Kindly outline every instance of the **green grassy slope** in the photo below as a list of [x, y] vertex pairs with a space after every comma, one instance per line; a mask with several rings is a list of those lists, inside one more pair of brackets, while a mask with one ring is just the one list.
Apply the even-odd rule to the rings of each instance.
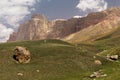
[[[88, 50], [84, 47], [86, 46], [78, 46], [72, 45], [68, 43], [62, 41], [56, 40], [45, 40], [47, 41], [42, 40], [40, 41], [28, 41], [20, 42], [8, 43], [0, 44], [0, 80], [81, 80], [85, 77], [90, 75], [93, 71], [97, 70], [101, 67], [95, 64], [94, 65], [94, 61], [93, 56], [95, 55], [95, 51], [90, 49], [91, 50]], [[30, 63], [26, 64], [17, 64], [12, 58], [13, 52], [13, 48], [16, 46], [23, 46], [27, 47], [30, 51], [32, 56], [32, 59]], [[98, 59], [104, 62], [104, 59], [98, 57]], [[21, 73], [24, 75], [22, 76], [20, 76], [16, 74]], [[89, 46], [88, 47], [89, 49]], [[89, 52], [90, 51], [92, 52]], [[37, 72], [38, 71], [40, 72]]]
[[[69, 43], [58, 40], [49, 40], [31, 41], [27, 41], [10, 43], [6, 43], [0, 44], [0, 80], [94, 80], [89, 78], [89, 75], [95, 71], [101, 70], [103, 74], [107, 74], [107, 76], [98, 78], [95, 79], [97, 80], [118, 80], [120, 79], [119, 74], [120, 76], [120, 68], [119, 70], [120, 64], [120, 60], [113, 62], [107, 61], [104, 56], [105, 55], [97, 55], [107, 50], [105, 54], [112, 54], [111, 52], [116, 53], [114, 54], [119, 54], [120, 48], [120, 38], [118, 35], [117, 37], [111, 36], [113, 37], [104, 38], [93, 42], [88, 44], [77, 44], [79, 45], [69, 44]], [[13, 48], [16, 46], [23, 46], [27, 47], [30, 51], [32, 56], [31, 62], [27, 64], [19, 64], [15, 62], [12, 58], [13, 52]], [[96, 65], [94, 62], [94, 60], [100, 60], [102, 61], [102, 65]], [[18, 73], [22, 73], [24, 75], [20, 76], [18, 75]], [[96, 58], [92, 58], [95, 56], [96, 56]]]
[[[105, 59], [107, 54], [113, 55], [116, 54], [120, 56], [120, 29], [118, 26], [118, 29], [117, 29], [111, 33], [101, 38], [96, 40], [97, 41], [93, 41], [89, 43], [87, 43], [81, 44], [80, 42], [79, 46], [83, 48], [89, 50], [87, 51], [91, 51], [89, 53], [92, 51], [97, 55]], [[119, 80], [120, 78], [120, 58], [119, 60], [110, 62], [105, 62], [105, 65], [102, 65], [100, 69], [102, 72], [102, 73], [108, 75], [105, 77], [96, 78], [95, 80]], [[84, 80], [88, 80], [90, 79], [86, 79]], [[92, 80], [91, 78], [90, 80]]]
[[[116, 54], [120, 56], [120, 28], [117, 29], [117, 30], [109, 35], [98, 40], [93, 42], [92, 45], [96, 47], [98, 50], [99, 48], [99, 52], [96, 54], [98, 55], [105, 58], [107, 54], [113, 55]], [[116, 61], [114, 63], [114, 61], [110, 63], [108, 63], [104, 66], [102, 66], [102, 69], [104, 73], [108, 74], [108, 76], [106, 77], [96, 79], [99, 80], [119, 80], [120, 78], [119, 74], [120, 76], [120, 60], [118, 60]]]

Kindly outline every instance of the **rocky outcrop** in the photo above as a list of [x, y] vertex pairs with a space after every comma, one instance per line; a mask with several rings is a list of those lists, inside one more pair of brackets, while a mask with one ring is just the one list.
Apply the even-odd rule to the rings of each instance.
[[[99, 13], [92, 13], [90, 14], [86, 17], [80, 18], [72, 18], [67, 20], [63, 20], [59, 19], [58, 20], [48, 21], [43, 15], [37, 14], [33, 15], [31, 20], [28, 21], [23, 24], [21, 24], [17, 32], [10, 35], [10, 37], [8, 41], [8, 42], [13, 41], [29, 40], [36, 40], [50, 38], [48, 39], [55, 38], [59, 39], [69, 35], [78, 31], [87, 27], [91, 25], [95, 25], [96, 24], [100, 21], [106, 16], [105, 14], [100, 16], [97, 16], [101, 14]], [[90, 20], [92, 19], [95, 21]], [[94, 14], [99, 14], [97, 15]]]
[[14, 32], [11, 34], [10, 35], [8, 42], [15, 41], [16, 39], [17, 33]]
[[20, 25], [20, 26], [17, 33], [16, 40], [16, 41], [27, 40], [32, 40], [45, 39], [46, 38], [48, 33], [50, 32], [52, 25], [52, 23], [47, 20], [43, 15], [35, 14], [37, 15], [33, 15], [32, 19], [27, 22], [23, 23], [25, 24]]
[[[74, 34], [73, 33], [80, 32], [82, 30], [83, 30], [83, 32], [79, 34], [82, 36], [91, 35], [93, 36], [93, 34], [103, 33], [108, 31], [109, 32], [108, 30], [113, 29], [114, 25], [115, 27], [116, 25], [120, 19], [119, 20], [120, 14], [120, 8], [112, 8], [101, 12], [97, 12], [88, 14], [88, 16], [80, 18], [72, 18], [67, 20], [63, 20], [59, 19], [58, 20], [48, 21], [45, 17], [45, 16], [38, 14], [33, 15], [31, 20], [28, 21], [20, 25], [19, 29], [18, 29], [17, 33], [13, 33], [10, 37], [8, 41], [15, 41], [28, 40], [32, 40], [49, 39], [54, 39], [52, 38], [57, 39], [55, 38], [60, 39], [65, 37], [68, 36], [66, 40], [72, 40], [73, 38], [76, 39], [77, 37], [77, 40], [79, 36], [75, 37]], [[87, 29], [88, 27], [90, 28], [87, 33], [87, 34], [85, 33], [85, 35], [82, 33], [87, 31], [87, 30], [84, 31], [83, 29]], [[99, 33], [92, 32], [90, 32], [94, 30], [93, 29], [97, 32]], [[86, 40], [86, 38], [84, 39], [83, 37], [83, 40]], [[101, 34], [99, 35], [104, 35], [102, 34]], [[96, 34], [95, 37], [97, 37]], [[74, 35], [71, 35], [70, 34], [72, 34]], [[68, 34], [69, 35], [70, 35], [69, 37]]]

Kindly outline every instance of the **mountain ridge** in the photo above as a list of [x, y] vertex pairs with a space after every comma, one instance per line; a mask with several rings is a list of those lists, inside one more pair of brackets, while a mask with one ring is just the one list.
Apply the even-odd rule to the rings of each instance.
[[117, 30], [118, 27], [119, 29], [120, 25], [120, 14], [119, 16], [120, 10], [119, 12], [120, 8], [113, 8], [109, 9], [101, 12], [108, 14], [109, 14], [109, 15], [105, 17], [103, 21], [100, 22], [95, 25], [89, 26], [89, 27], [77, 32], [66, 37], [64, 40], [72, 43], [78, 43], [86, 41], [94, 41], [95, 40], [106, 36]]
[[[83, 32], [85, 31], [83, 30], [88, 28], [88, 31], [90, 27], [94, 27], [93, 30], [95, 27], [94, 28], [95, 25], [97, 30], [97, 26], [105, 26], [109, 25], [109, 27], [107, 27], [108, 29], [108, 33], [111, 27], [111, 32], [112, 30], [113, 32], [112, 27], [117, 24], [115, 23], [117, 22], [119, 23], [120, 12], [120, 8], [110, 8], [110, 9], [100, 12], [96, 12], [88, 14], [86, 17], [78, 18], [73, 18], [66, 20], [58, 20], [60, 19], [56, 20], [50, 21], [45, 18], [46, 17], [40, 14], [36, 14], [32, 16], [31, 20], [30, 20], [26, 22], [21, 25], [20, 26], [17, 32], [12, 34], [11, 35], [8, 41], [8, 42], [15, 41], [32, 40], [50, 39], [63, 39], [63, 40], [71, 42], [69, 39], [70, 37], [72, 38], [70, 39], [72, 40], [73, 37], [70, 36], [73, 35], [72, 36], [76, 33]], [[85, 34], [87, 33], [87, 35], [93, 34], [97, 34], [96, 33], [92, 33], [86, 32]], [[104, 28], [106, 27], [98, 27], [100, 28]], [[113, 22], [114, 21], [116, 22]], [[106, 30], [107, 32], [107, 29]], [[84, 39], [83, 40], [84, 42]]]

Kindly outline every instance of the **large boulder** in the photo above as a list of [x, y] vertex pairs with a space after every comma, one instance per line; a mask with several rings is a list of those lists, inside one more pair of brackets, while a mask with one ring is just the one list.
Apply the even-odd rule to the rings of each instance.
[[19, 46], [17, 46], [14, 48], [14, 52], [13, 59], [17, 61], [17, 63], [29, 63], [31, 58], [29, 50], [27, 48]]

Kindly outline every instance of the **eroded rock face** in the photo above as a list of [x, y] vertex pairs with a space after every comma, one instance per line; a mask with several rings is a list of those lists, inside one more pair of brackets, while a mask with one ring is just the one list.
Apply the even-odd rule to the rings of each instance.
[[12, 34], [9, 39], [8, 42], [13, 41], [31, 40], [35, 40], [48, 39], [57, 39], [64, 38], [64, 37], [76, 32], [85, 28], [91, 25], [95, 25], [96, 24], [103, 19], [105, 15], [100, 16], [100, 17], [96, 15], [91, 14], [86, 17], [80, 18], [72, 18], [67, 20], [63, 20], [59, 19], [58, 20], [48, 21], [43, 15], [37, 14], [35, 15], [33, 15], [32, 19], [20, 25], [20, 26], [17, 32]]
[[28, 51], [25, 47], [17, 46], [14, 48], [14, 52], [13, 59], [15, 60], [19, 63], [29, 63], [31, 58], [29, 50]]
[[27, 40], [34, 40], [45, 39], [47, 36], [47, 34], [50, 30], [52, 24], [42, 15], [37, 15], [39, 14], [35, 15], [32, 17], [32, 19], [25, 23], [21, 25], [20, 26], [17, 33], [16, 40], [16, 41]]
[[[102, 35], [107, 32], [111, 31], [114, 27], [114, 26], [118, 25], [118, 24], [120, 21], [120, 8], [112, 8], [101, 12], [97, 12], [88, 14], [88, 16], [80, 18], [73, 18], [66, 20], [61, 20], [61, 19], [50, 21], [45, 18], [46, 17], [40, 14], [36, 14], [32, 16], [31, 20], [24, 22], [26, 23], [21, 24], [17, 32], [12, 34], [9, 39], [8, 41], [16, 41], [29, 40], [33, 40], [50, 39], [60, 39], [65, 37], [69, 35], [80, 31], [87, 28], [93, 29], [90, 27], [94, 27], [96, 32], [100, 33], [100, 35]], [[85, 35], [87, 36], [88, 35], [94, 36], [94, 34], [96, 38], [96, 33], [92, 32], [88, 32], [89, 33]], [[82, 34], [81, 34], [82, 36], [84, 35]], [[92, 31], [91, 29], [90, 31]], [[84, 38], [83, 40], [85, 40]]]
[[17, 33], [13, 32], [10, 36], [8, 42], [15, 41], [16, 39]]

